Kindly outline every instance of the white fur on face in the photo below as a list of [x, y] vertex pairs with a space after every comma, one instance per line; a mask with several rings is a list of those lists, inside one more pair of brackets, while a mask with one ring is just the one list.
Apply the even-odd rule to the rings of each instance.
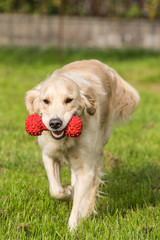
[[[81, 106], [80, 97], [80, 93], [77, 85], [71, 80], [65, 79], [67, 78], [57, 77], [58, 78], [51, 79], [45, 82], [41, 90], [40, 97], [40, 112], [42, 115], [42, 120], [43, 122], [49, 130], [53, 130], [49, 125], [50, 120], [53, 119], [59, 118], [63, 122], [62, 126], [58, 129], [59, 131], [64, 129], [74, 114], [78, 115], [80, 112]], [[73, 99], [70, 103], [66, 103], [66, 98]], [[44, 103], [45, 99], [49, 101], [49, 103], [48, 104]]]

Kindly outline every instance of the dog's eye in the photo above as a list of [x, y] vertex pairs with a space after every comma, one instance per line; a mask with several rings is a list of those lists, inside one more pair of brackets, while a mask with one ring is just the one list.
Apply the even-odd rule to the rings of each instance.
[[44, 99], [43, 101], [45, 104], [49, 104], [49, 100], [48, 99]]
[[71, 98], [67, 98], [65, 101], [66, 105], [67, 104], [73, 101], [73, 99]]

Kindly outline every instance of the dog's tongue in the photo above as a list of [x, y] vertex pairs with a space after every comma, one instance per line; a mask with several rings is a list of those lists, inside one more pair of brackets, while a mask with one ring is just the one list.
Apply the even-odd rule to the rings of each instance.
[[58, 136], [63, 135], [61, 134], [65, 131], [63, 130], [61, 131], [53, 131], [53, 134]]

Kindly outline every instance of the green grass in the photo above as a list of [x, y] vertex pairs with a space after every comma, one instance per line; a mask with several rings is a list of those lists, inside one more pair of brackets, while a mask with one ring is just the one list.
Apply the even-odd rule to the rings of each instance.
[[[127, 49], [121, 50], [65, 50], [63, 63], [59, 63], [57, 59], [57, 51], [53, 48], [41, 50], [35, 49], [2, 48], [0, 52], [0, 239], [4, 240], [9, 239], [33, 239], [38, 240], [43, 239], [47, 240], [54, 239], [85, 239], [138, 240], [160, 239], [160, 134], [160, 53], [142, 50], [131, 50]], [[92, 215], [88, 220], [82, 220], [76, 231], [70, 234], [67, 224], [72, 204], [68, 202], [57, 201], [51, 198], [48, 188], [48, 182], [41, 158], [41, 152], [37, 143], [37, 139], [27, 136], [24, 129], [24, 123], [28, 114], [25, 108], [24, 101], [25, 92], [46, 78], [54, 70], [71, 61], [91, 58], [96, 58], [112, 66], [129, 82], [140, 91], [141, 103], [132, 120], [124, 126], [115, 126], [113, 134], [108, 144], [104, 150], [104, 176], [105, 186], [101, 186], [101, 190], [105, 193], [104, 198], [97, 199], [97, 209], [98, 215]], [[62, 174], [62, 183], [70, 183], [69, 170], [65, 167]]]

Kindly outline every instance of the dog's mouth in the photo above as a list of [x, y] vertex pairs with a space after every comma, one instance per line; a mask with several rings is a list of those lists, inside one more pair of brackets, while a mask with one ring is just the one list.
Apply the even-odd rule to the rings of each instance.
[[[52, 136], [54, 139], [59, 140], [63, 139], [66, 135], [65, 136], [65, 131], [68, 125], [67, 123], [66, 127], [59, 131], [50, 131], [51, 136]], [[76, 116], [76, 113], [75, 113], [71, 116]], [[68, 122], [69, 124], [70, 119]]]
[[60, 131], [50, 131], [51, 135], [54, 139], [59, 140], [65, 137], [65, 130], [64, 129]]

